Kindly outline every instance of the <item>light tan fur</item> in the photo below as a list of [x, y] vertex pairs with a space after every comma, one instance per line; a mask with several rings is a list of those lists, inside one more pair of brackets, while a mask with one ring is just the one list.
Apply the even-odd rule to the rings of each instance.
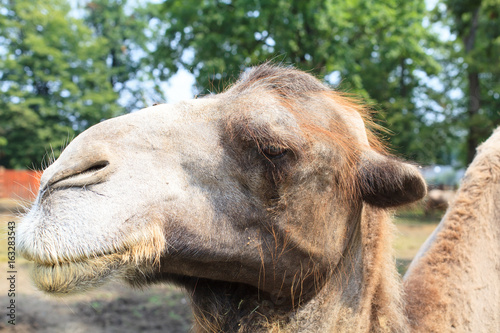
[[405, 289], [407, 301], [407, 309], [412, 329], [417, 332], [500, 332], [500, 129], [497, 129], [488, 141], [479, 147], [476, 157], [468, 169], [462, 182], [461, 186], [439, 226], [423, 247], [411, 265], [405, 279]]

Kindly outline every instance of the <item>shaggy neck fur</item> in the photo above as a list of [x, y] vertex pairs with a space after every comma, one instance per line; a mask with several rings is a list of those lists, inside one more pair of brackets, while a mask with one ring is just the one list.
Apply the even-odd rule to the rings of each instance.
[[442, 221], [431, 237], [426, 242], [410, 267], [405, 277], [405, 290], [408, 301], [407, 309], [412, 330], [418, 332], [500, 332], [500, 232], [500, 142], [500, 129], [497, 129], [489, 140], [479, 147], [476, 157], [468, 169], [459, 190]]
[[386, 211], [366, 205], [363, 209], [361, 217], [356, 222], [356, 228], [339, 264], [330, 275], [317, 293], [309, 297], [299, 306], [293, 306], [288, 301], [260, 292], [255, 287], [199, 279], [191, 291], [194, 311], [197, 323], [196, 332], [347, 332], [405, 332], [406, 321], [402, 311], [401, 286], [395, 267], [390, 243], [391, 239], [391, 223]]

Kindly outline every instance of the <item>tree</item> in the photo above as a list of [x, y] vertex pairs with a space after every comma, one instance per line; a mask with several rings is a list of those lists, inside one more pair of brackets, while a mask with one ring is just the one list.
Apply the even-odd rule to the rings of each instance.
[[[156, 79], [151, 72], [151, 67], [146, 56], [149, 47], [154, 47], [156, 33], [149, 25], [149, 21], [154, 16], [148, 7], [135, 7], [129, 15], [125, 10], [128, 4], [128, 0], [96, 0], [86, 3], [84, 21], [92, 30], [94, 37], [106, 40], [102, 60], [107, 64], [109, 81], [114, 90], [123, 96], [125, 111], [130, 112], [146, 106], [144, 100], [145, 89], [138, 83]], [[153, 99], [164, 99], [163, 93], [157, 91]]]
[[[155, 56], [159, 65], [165, 65], [172, 73], [181, 67], [185, 67], [198, 77], [198, 88], [211, 86], [210, 90], [220, 90], [244, 68], [270, 59], [293, 64], [301, 69], [310, 70], [336, 85], [340, 80], [342, 89], [363, 96], [369, 103], [378, 105], [381, 117], [396, 134], [391, 141], [396, 150], [411, 158], [415, 158], [423, 162], [433, 162], [447, 157], [439, 152], [418, 144], [418, 138], [427, 127], [425, 120], [427, 108], [416, 104], [418, 98], [434, 99], [435, 91], [423, 82], [422, 75], [433, 76], [439, 71], [439, 65], [426, 50], [439, 40], [421, 24], [426, 14], [424, 1], [338, 1], [316, 0], [307, 1], [211, 0], [199, 1], [187, 0], [168, 0], [162, 6], [163, 21], [168, 22], [164, 42], [158, 49]], [[164, 59], [180, 59], [176, 61], [164, 62]]]
[[[58, 155], [64, 145], [74, 136], [95, 123], [135, 108], [141, 104], [141, 93], [137, 87], [126, 85], [130, 80], [137, 79], [142, 67], [141, 57], [133, 59], [131, 49], [145, 48], [146, 38], [140, 38], [143, 27], [147, 26], [147, 21], [127, 17], [122, 9], [126, 2], [100, 0], [88, 3], [84, 19], [70, 16], [70, 5], [64, 0], [24, 1], [1, 0], [3, 13], [0, 19], [0, 93], [0, 165], [11, 168], [39, 168], [44, 155]], [[129, 96], [122, 107], [117, 101], [124, 91], [129, 91]]]
[[466, 98], [454, 102], [459, 112], [458, 122], [461, 128], [467, 131], [467, 137], [465, 147], [465, 163], [470, 163], [475, 155], [476, 147], [483, 141], [490, 136], [493, 129], [500, 124], [500, 69], [498, 65], [500, 61], [500, 0], [447, 0], [436, 10], [437, 18], [449, 26], [451, 31], [457, 35], [458, 39], [454, 46], [456, 47], [447, 61], [457, 68], [455, 78], [447, 82], [449, 89], [457, 88], [465, 93]]

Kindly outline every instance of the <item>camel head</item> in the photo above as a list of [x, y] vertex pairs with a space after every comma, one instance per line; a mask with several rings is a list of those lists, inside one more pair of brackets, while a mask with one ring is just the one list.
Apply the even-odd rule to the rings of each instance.
[[35, 263], [33, 278], [37, 286], [44, 291], [62, 294], [83, 291], [118, 276], [138, 286], [157, 281], [172, 281], [195, 290], [197, 281], [210, 281], [245, 286], [262, 294], [280, 294], [286, 299], [294, 300], [314, 290], [342, 260], [359, 223], [363, 205], [369, 205], [385, 209], [418, 200], [425, 195], [425, 184], [415, 167], [386, 155], [369, 128], [370, 124], [363, 108], [341, 94], [331, 90], [310, 75], [293, 69], [264, 65], [248, 70], [237, 83], [221, 94], [170, 105], [159, 105], [97, 124], [75, 138], [55, 162], [44, 171], [37, 200], [19, 226], [18, 247], [23, 256]]

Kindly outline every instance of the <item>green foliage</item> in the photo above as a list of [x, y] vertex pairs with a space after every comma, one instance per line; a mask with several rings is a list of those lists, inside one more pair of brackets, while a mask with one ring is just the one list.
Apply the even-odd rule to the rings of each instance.
[[443, 61], [450, 70], [447, 71], [448, 76], [441, 81], [446, 85], [446, 90], [460, 89], [466, 95], [461, 98], [450, 100], [450, 105], [455, 109], [453, 123], [456, 128], [467, 134], [461, 142], [462, 149], [461, 158], [466, 163], [470, 163], [475, 153], [475, 149], [479, 144], [490, 136], [494, 128], [500, 125], [500, 69], [498, 65], [500, 61], [500, 0], [484, 0], [480, 1], [464, 0], [444, 0], [434, 13], [434, 20], [444, 22], [456, 36], [456, 40], [451, 43]]
[[2, 148], [0, 155], [0, 164], [9, 167], [27, 168], [40, 165], [40, 159], [50, 145], [57, 150], [79, 131], [94, 123], [118, 113], [117, 107], [112, 103], [118, 98], [107, 79], [105, 63], [99, 59], [105, 57], [104, 48], [105, 41], [101, 39], [92, 39], [92, 32], [79, 21], [68, 17], [69, 7], [65, 2], [57, 0], [29, 1], [2, 2], [8, 13], [0, 18], [0, 35], [3, 36], [2, 44], [6, 49], [0, 58], [1, 78], [0, 121], [2, 125], [0, 135], [6, 143]]
[[[0, 20], [0, 134], [0, 165], [10, 168], [39, 168], [44, 159], [53, 154], [57, 157], [63, 146], [77, 134], [92, 125], [104, 119], [118, 115], [124, 111], [117, 103], [120, 93], [127, 89], [125, 83], [133, 78], [140, 65], [140, 61], [132, 61], [129, 47], [144, 48], [145, 38], [137, 38], [146, 24], [126, 17], [123, 11], [124, 3], [112, 0], [100, 0], [87, 4], [87, 25], [83, 20], [71, 16], [68, 1], [60, 0], [15, 1], [1, 0], [3, 11]], [[138, 98], [129, 98], [130, 104], [124, 110], [136, 108]]]
[[320, 76], [326, 76], [327, 82], [333, 72], [342, 81], [341, 89], [363, 96], [369, 103], [379, 106], [380, 116], [395, 134], [391, 139], [393, 147], [400, 153], [423, 162], [442, 162], [450, 157], [432, 149], [434, 145], [422, 145], [419, 139], [425, 131], [430, 137], [438, 135], [427, 129], [425, 115], [429, 108], [425, 105], [417, 105], [416, 100], [434, 100], [436, 92], [424, 83], [421, 76], [433, 76], [439, 72], [440, 66], [428, 52], [439, 40], [421, 24], [426, 14], [424, 1], [415, 0], [365, 1], [336, 1], [314, 0], [310, 1], [206, 0], [201, 2], [189, 0], [171, 0], [163, 2], [162, 11], [164, 21], [168, 22], [164, 42], [156, 53], [157, 63], [163, 63], [163, 59], [179, 59], [166, 64], [172, 72], [184, 66], [197, 76], [199, 91], [208, 86], [212, 90], [220, 90], [244, 68], [271, 59], [291, 64]]
[[[108, 68], [107, 75], [114, 90], [126, 96], [125, 111], [130, 112], [145, 106], [144, 99], [144, 91], [138, 83], [153, 79], [146, 55], [148, 51], [148, 44], [154, 44], [153, 39], [155, 33], [148, 24], [152, 14], [148, 8], [136, 7], [130, 15], [126, 13], [127, 0], [94, 0], [86, 3], [84, 21], [91, 29], [95, 38], [99, 38], [105, 40], [104, 48], [106, 57], [102, 59], [106, 62]], [[136, 80], [136, 84], [127, 84], [132, 80]], [[156, 98], [160, 99], [164, 96], [160, 93]]]

